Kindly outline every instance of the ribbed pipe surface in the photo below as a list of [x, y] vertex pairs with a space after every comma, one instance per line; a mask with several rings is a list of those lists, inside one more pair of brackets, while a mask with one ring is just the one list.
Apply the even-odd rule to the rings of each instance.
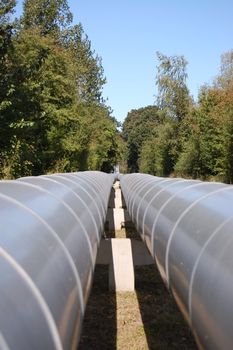
[[76, 349], [80, 334], [85, 306], [90, 290], [98, 246], [105, 221], [110, 192], [115, 176], [99, 172], [80, 172], [76, 173], [21, 178], [13, 181], [0, 181], [0, 332], [0, 350], [47, 350]]
[[155, 260], [162, 277], [166, 284], [171, 290], [179, 307], [193, 330], [198, 346], [205, 349], [220, 349], [229, 350], [233, 348], [233, 304], [232, 300], [233, 292], [233, 186], [223, 184], [171, 178], [161, 178], [143, 174], [119, 175], [122, 190], [128, 211], [141, 236]]

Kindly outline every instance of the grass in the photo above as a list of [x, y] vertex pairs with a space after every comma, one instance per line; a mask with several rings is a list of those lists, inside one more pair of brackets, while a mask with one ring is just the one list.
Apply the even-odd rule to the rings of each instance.
[[[79, 350], [154, 350], [193, 350], [197, 348], [190, 330], [177, 307], [172, 297], [165, 287], [155, 265], [135, 267], [135, 292], [118, 293], [108, 292], [108, 266], [98, 265], [95, 272], [93, 288], [87, 307]], [[131, 228], [130, 232], [117, 232], [117, 237], [129, 237], [138, 238], [136, 233]]]

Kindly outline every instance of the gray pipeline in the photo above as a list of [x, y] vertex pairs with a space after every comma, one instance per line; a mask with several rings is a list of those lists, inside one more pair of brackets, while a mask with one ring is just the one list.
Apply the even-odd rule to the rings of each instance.
[[12, 181], [0, 181], [0, 350], [47, 350], [76, 349], [79, 338], [85, 307], [90, 290], [97, 252], [106, 216], [110, 192], [115, 176], [99, 172], [91, 172], [74, 173], [22, 178]]
[[192, 329], [198, 345], [202, 349], [220, 349], [229, 350], [233, 348], [233, 203], [233, 186], [223, 184], [173, 178], [163, 178], [142, 174], [131, 174], [127, 175], [118, 175], [128, 211], [141, 236], [155, 260], [163, 280], [172, 293], [179, 307]]

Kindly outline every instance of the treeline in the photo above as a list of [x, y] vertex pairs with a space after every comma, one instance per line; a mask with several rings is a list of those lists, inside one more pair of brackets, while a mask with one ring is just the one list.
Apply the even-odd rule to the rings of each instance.
[[150, 106], [129, 112], [123, 126], [123, 135], [127, 145], [127, 163], [129, 172], [142, 172], [160, 176], [179, 176], [207, 180], [222, 181], [228, 183], [233, 183], [233, 50], [222, 55], [220, 73], [210, 86], [203, 86], [199, 92], [198, 102], [194, 103], [190, 95], [186, 84], [187, 74], [187, 62], [183, 56], [174, 56], [168, 57], [159, 53], [157, 54], [159, 62], [156, 80], [158, 91], [157, 102], [156, 106]]
[[101, 60], [91, 48], [91, 43], [84, 31], [81, 24], [72, 25], [72, 16], [66, 0], [24, 0], [23, 13], [21, 19], [14, 19], [13, 15], [16, 4], [16, 0], [1, 0], [0, 7], [0, 178], [15, 178], [21, 176], [35, 175], [53, 172], [62, 172], [84, 170], [100, 170], [109, 172], [117, 161], [121, 140], [117, 128], [117, 122], [111, 115], [111, 111], [102, 98], [102, 88], [105, 83], [105, 79]]

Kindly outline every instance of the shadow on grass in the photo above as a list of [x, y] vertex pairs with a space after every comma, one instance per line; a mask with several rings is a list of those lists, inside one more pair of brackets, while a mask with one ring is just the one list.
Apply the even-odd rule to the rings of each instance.
[[[109, 291], [109, 265], [95, 265], [94, 279], [92, 289], [86, 308], [82, 332], [78, 350], [115, 350], [116, 348], [117, 322], [116, 307], [116, 293], [112, 291]], [[108, 214], [105, 226], [105, 238], [111, 238], [115, 237], [115, 233], [109, 230], [109, 223], [113, 222], [114, 218], [114, 214], [113, 210], [114, 208], [115, 190], [113, 186], [111, 191], [108, 206]], [[109, 259], [112, 260], [112, 255]]]
[[[116, 344], [117, 327], [116, 302], [116, 293], [112, 291], [109, 291], [109, 265], [96, 265], [94, 275], [92, 290], [87, 304], [80, 343], [79, 342], [78, 350], [113, 350], [117, 349]], [[114, 209], [115, 189], [112, 188], [108, 205], [108, 213], [107, 220], [105, 224], [105, 238], [114, 238], [116, 233], [109, 229], [109, 222], [114, 222]], [[110, 259], [112, 262], [112, 253]]]
[[190, 330], [178, 308], [173, 298], [167, 290], [159, 274], [155, 265], [149, 265], [147, 266], [139, 266], [135, 267], [135, 286], [140, 310], [149, 349], [163, 350], [167, 349], [188, 350], [197, 349], [194, 339]]
[[108, 265], [97, 265], [95, 269], [94, 281], [91, 294], [87, 305], [81, 338], [79, 345], [78, 350], [116, 350], [116, 345], [117, 324], [116, 319], [116, 296], [115, 292], [109, 292], [108, 287]]
[[[193, 350], [197, 348], [194, 338], [190, 329], [183, 317], [176, 304], [174, 299], [165, 286], [159, 273], [155, 262], [153, 265], [141, 266], [134, 266], [135, 278], [135, 292], [136, 292], [142, 320], [145, 334], [147, 339], [148, 349], [153, 350]], [[126, 233], [126, 237], [135, 240], [141, 240], [140, 236], [131, 222], [130, 224], [125, 226]]]
[[[149, 350], [193, 350], [197, 348], [191, 332], [183, 317], [177, 307], [173, 298], [167, 290], [158, 272], [155, 264], [144, 266], [135, 266], [135, 288], [144, 330]], [[108, 287], [109, 265], [97, 265], [95, 271], [93, 287], [87, 306], [81, 339], [78, 350], [117, 350], [117, 316], [116, 293], [108, 291]], [[125, 230], [127, 238], [136, 239], [141, 239], [132, 224], [128, 226], [126, 225]], [[114, 198], [113, 194], [111, 195], [109, 208], [113, 208]], [[114, 232], [106, 232], [106, 238], [114, 237]], [[134, 347], [134, 349], [128, 348], [128, 350], [147, 350], [147, 348]], [[127, 349], [127, 341], [124, 348]]]

